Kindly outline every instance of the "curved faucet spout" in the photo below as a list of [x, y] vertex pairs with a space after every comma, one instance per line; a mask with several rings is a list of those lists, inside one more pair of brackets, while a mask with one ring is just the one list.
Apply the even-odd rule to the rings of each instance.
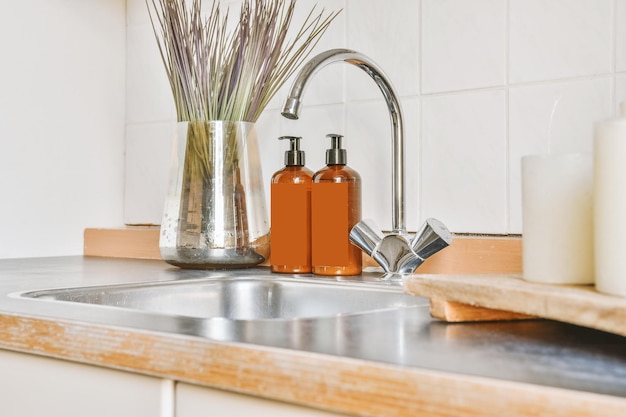
[[360, 68], [368, 74], [376, 83], [382, 92], [388, 108], [391, 120], [392, 144], [392, 234], [406, 235], [405, 214], [404, 175], [404, 131], [401, 107], [394, 88], [380, 67], [370, 59], [361, 53], [347, 49], [333, 49], [320, 53], [303, 66], [293, 85], [282, 112], [283, 116], [290, 119], [298, 120], [302, 96], [307, 85], [314, 74], [327, 65], [336, 62], [347, 62]]
[[410, 274], [428, 257], [449, 245], [453, 239], [444, 225], [434, 219], [428, 219], [417, 234], [411, 238], [406, 231], [405, 219], [404, 172], [404, 137], [402, 113], [396, 92], [381, 69], [367, 57], [355, 51], [346, 49], [333, 49], [319, 54], [305, 64], [296, 78], [285, 104], [282, 115], [290, 119], [298, 119], [302, 96], [307, 85], [314, 74], [326, 65], [336, 62], [346, 62], [361, 68], [375, 81], [384, 96], [391, 119], [392, 145], [392, 232], [386, 235], [379, 233], [377, 228], [370, 220], [362, 220], [352, 227], [349, 237], [351, 242], [371, 256], [390, 276]]

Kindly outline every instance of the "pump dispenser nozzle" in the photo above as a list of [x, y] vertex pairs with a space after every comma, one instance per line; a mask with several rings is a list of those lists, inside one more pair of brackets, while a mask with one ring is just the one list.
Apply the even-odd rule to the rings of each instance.
[[327, 134], [326, 137], [331, 138], [331, 148], [326, 150], [326, 165], [347, 165], [347, 155], [346, 150], [342, 148], [342, 140], [343, 136], [338, 134]]
[[291, 136], [280, 136], [279, 140], [290, 140], [290, 149], [287, 151], [285, 151], [285, 166], [305, 166], [305, 155], [304, 151], [300, 150], [300, 143], [301, 137]]

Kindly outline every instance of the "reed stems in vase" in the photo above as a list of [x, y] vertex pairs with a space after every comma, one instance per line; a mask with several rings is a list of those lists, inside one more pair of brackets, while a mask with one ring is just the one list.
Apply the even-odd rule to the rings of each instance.
[[316, 12], [314, 6], [291, 40], [289, 31], [296, 5], [296, 0], [244, 0], [235, 28], [228, 31], [229, 11], [223, 11], [215, 0], [208, 15], [204, 18], [200, 0], [174, 0], [146, 0], [155, 34], [174, 98], [178, 121], [206, 120], [225, 120], [255, 122], [274, 95], [305, 60], [340, 11], [332, 13]]

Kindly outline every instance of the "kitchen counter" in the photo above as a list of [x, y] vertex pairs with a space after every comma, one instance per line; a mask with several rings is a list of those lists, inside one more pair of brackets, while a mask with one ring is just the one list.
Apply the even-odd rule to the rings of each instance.
[[611, 334], [548, 320], [532, 320], [462, 324], [448, 324], [430, 318], [427, 298], [421, 306], [364, 314], [312, 319], [254, 322], [205, 319], [138, 313], [129, 321], [127, 311], [74, 303], [64, 303], [21, 298], [16, 294], [33, 290], [146, 281], [168, 281], [202, 277], [212, 272], [181, 270], [159, 261], [86, 257], [61, 257], [32, 259], [0, 260], [0, 348], [46, 356], [196, 384], [354, 415], [501, 416], [547, 415], [554, 416], [626, 416], [626, 338]]

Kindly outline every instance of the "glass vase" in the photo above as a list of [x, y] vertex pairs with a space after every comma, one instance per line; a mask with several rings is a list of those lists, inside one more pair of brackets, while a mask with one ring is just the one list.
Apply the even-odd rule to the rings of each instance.
[[223, 269], [255, 266], [263, 262], [269, 257], [270, 234], [255, 123], [231, 121], [192, 121], [177, 123], [177, 136], [172, 158], [169, 190], [166, 199], [160, 235], [160, 250], [162, 258], [170, 264], [184, 268], [207, 269]]

